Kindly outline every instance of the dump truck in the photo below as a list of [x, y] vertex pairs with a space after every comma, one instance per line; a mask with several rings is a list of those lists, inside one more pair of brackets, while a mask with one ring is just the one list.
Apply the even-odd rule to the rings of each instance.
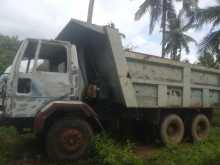
[[112, 27], [95, 25], [72, 19], [54, 40], [27, 39], [23, 41], [7, 74], [1, 82], [2, 86], [1, 125], [14, 125], [20, 133], [32, 132], [38, 137], [43, 139], [49, 158], [59, 160], [75, 160], [85, 155], [92, 137], [97, 133], [104, 131], [116, 131], [121, 132], [132, 127], [136, 130], [140, 130], [144, 132], [143, 136], [150, 136], [149, 125], [159, 140], [165, 144], [179, 144], [186, 138], [196, 141], [201, 141], [207, 139], [214, 108], [220, 103], [220, 71], [196, 65], [174, 61], [167, 59], [140, 53], [125, 50], [122, 45], [121, 34], [118, 30]]

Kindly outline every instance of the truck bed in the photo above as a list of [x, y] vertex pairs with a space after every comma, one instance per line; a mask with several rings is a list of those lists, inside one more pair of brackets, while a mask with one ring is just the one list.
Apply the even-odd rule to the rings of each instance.
[[[88, 83], [95, 78], [95, 74], [102, 78], [104, 84], [108, 87], [111, 95], [107, 96], [109, 100], [122, 104], [128, 108], [157, 108], [161, 107], [166, 108], [174, 107], [183, 108], [208, 108], [216, 106], [220, 103], [220, 71], [199, 66], [179, 62], [139, 53], [126, 51], [123, 48], [121, 40], [121, 35], [118, 30], [110, 27], [89, 24], [73, 19], [68, 24], [58, 36], [57, 39], [62, 40], [69, 41], [77, 46], [79, 61], [84, 61], [78, 63], [83, 63], [87, 62], [81, 69], [88, 73], [83, 76], [89, 78]], [[88, 69], [85, 68], [91, 65], [92, 67]], [[90, 71], [95, 69], [96, 73]]]
[[160, 58], [139, 53], [133, 52], [126, 52], [126, 59], [133, 87], [135, 91], [135, 98], [133, 98], [137, 100], [138, 107], [211, 107], [219, 105], [220, 89], [220, 70], [210, 69], [196, 65], [178, 62], [167, 59]]

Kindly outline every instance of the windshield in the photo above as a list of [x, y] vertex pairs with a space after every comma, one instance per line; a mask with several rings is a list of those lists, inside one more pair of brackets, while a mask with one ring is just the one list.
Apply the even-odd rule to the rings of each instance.
[[[26, 68], [28, 64], [28, 60], [23, 60], [21, 63], [19, 70], [20, 73], [25, 73], [26, 72]], [[2, 76], [0, 76], [1, 77], [6, 74], [10, 74], [12, 66], [10, 64], [9, 68], [8, 66]], [[31, 60], [30, 65], [30, 70], [32, 70], [34, 66], [34, 60]], [[39, 66], [45, 61], [41, 60], [38, 60], [37, 65], [38, 66]]]

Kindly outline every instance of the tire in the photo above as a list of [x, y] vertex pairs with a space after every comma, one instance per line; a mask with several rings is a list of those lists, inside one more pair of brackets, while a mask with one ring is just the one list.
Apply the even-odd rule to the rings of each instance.
[[202, 141], [208, 138], [209, 131], [210, 125], [209, 119], [204, 115], [202, 114], [198, 114], [200, 115], [196, 115], [192, 121], [191, 130], [191, 134], [193, 142], [194, 141]]
[[88, 148], [90, 142], [93, 135], [92, 129], [91, 128], [89, 124], [85, 121], [81, 119], [69, 118], [63, 118], [57, 122], [50, 128], [47, 136], [46, 145], [46, 149], [48, 156], [51, 160], [62, 160], [66, 161], [77, 160], [86, 155]]
[[163, 120], [160, 127], [160, 133], [161, 139], [163, 143], [163, 144], [168, 145], [175, 145], [179, 144], [183, 140], [184, 134], [184, 125], [183, 121], [178, 115], [174, 114], [169, 114], [171, 115], [166, 116]]
[[1, 103], [4, 111], [5, 106], [6, 94], [6, 83], [4, 83], [1, 90], [2, 97], [1, 95], [2, 101], [2, 103]]

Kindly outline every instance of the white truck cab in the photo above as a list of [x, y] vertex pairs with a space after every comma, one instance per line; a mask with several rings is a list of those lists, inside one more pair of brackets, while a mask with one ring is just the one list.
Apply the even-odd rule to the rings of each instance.
[[76, 82], [77, 72], [72, 72], [78, 69], [78, 64], [77, 59], [76, 48], [67, 42], [26, 39], [22, 44], [19, 50], [11, 67], [11, 72], [8, 77], [7, 90], [7, 98], [5, 104], [5, 115], [12, 117], [35, 117], [40, 108], [52, 100], [68, 100], [72, 97], [79, 97], [77, 91], [76, 86]]

